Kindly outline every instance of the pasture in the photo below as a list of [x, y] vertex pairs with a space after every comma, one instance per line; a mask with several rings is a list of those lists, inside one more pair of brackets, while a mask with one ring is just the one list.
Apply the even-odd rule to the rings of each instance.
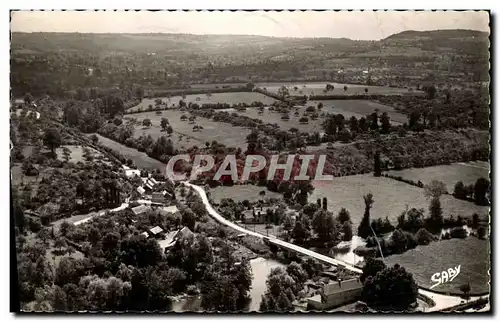
[[[69, 162], [75, 162], [73, 163], [82, 162], [86, 162], [84, 155], [84, 149], [85, 147], [78, 145], [66, 145], [60, 147], [56, 149], [57, 158], [62, 161], [65, 160], [63, 151], [65, 147], [66, 148], [70, 150], [69, 158]], [[94, 159], [98, 159], [103, 157], [101, 153], [91, 147], [86, 147], [90, 152]]]
[[327, 113], [343, 114], [346, 119], [348, 119], [353, 116], [359, 119], [373, 113], [377, 109], [379, 110], [378, 114], [380, 115], [385, 112], [389, 115], [391, 123], [394, 125], [398, 125], [407, 122], [407, 116], [394, 110], [394, 108], [389, 106], [366, 100], [320, 100], [316, 101], [312, 100], [313, 101], [308, 101], [308, 105], [317, 106], [319, 102], [323, 103], [323, 111]]
[[259, 119], [266, 123], [277, 124], [281, 129], [286, 131], [292, 128], [296, 128], [302, 132], [317, 132], [322, 133], [323, 129], [321, 124], [324, 122], [325, 118], [320, 116], [317, 120], [313, 120], [308, 116], [309, 120], [308, 123], [300, 123], [299, 120], [303, 115], [305, 111], [306, 107], [302, 106], [295, 107], [299, 113], [299, 115], [295, 115], [295, 109], [289, 114], [290, 120], [284, 120], [280, 118], [284, 115], [275, 111], [270, 110], [266, 107], [261, 115], [257, 108], [248, 108], [244, 111], [238, 111], [232, 108], [222, 110], [231, 113], [235, 112], [241, 115], [249, 117], [255, 119]]
[[[396, 88], [381, 86], [373, 86], [353, 84], [344, 84], [332, 82], [321, 82], [301, 83], [280, 82], [276, 83], [256, 83], [256, 86], [263, 88], [271, 92], [277, 93], [282, 86], [286, 86], [290, 95], [295, 96], [308, 95], [356, 95], [365, 93], [365, 88], [368, 88], [368, 94], [383, 94], [392, 95], [405, 93], [409, 93], [409, 90], [405, 88]], [[334, 89], [325, 93], [326, 85], [329, 84], [333, 85]], [[344, 86], [347, 86], [347, 91], [344, 91]], [[413, 91], [413, 93], [417, 93], [417, 91]]]
[[[220, 203], [221, 200], [225, 198], [229, 198], [237, 202], [248, 200], [251, 202], [256, 202], [262, 199], [271, 198], [282, 199], [282, 195], [278, 193], [267, 190], [266, 187], [262, 187], [249, 184], [247, 185], [221, 186], [209, 189], [211, 197], [216, 203]], [[259, 193], [264, 190], [266, 195], [262, 196]]]
[[402, 254], [394, 255], [385, 258], [386, 265], [390, 265], [399, 264], [412, 273], [418, 285], [429, 288], [436, 282], [430, 281], [433, 274], [461, 265], [459, 274], [453, 281], [449, 281], [433, 288], [433, 290], [446, 292], [461, 293], [460, 286], [466, 283], [470, 283], [471, 289], [471, 294], [477, 294], [487, 292], [491, 289], [488, 283], [490, 279], [488, 272], [490, 268], [490, 240], [481, 240], [475, 237], [469, 237], [465, 239], [459, 239], [443, 240], [431, 243], [425, 246], [419, 246]]
[[130, 148], [115, 141], [107, 138], [100, 135], [96, 134], [99, 139], [99, 143], [103, 146], [110, 148], [120, 153], [127, 159], [131, 159], [137, 167], [152, 171], [153, 170], [159, 169], [163, 172], [166, 171], [166, 165], [159, 161], [150, 157], [145, 153], [137, 150], [133, 148]]
[[[184, 100], [181, 95], [168, 98], [164, 97], [160, 98], [166, 104], [167, 108], [175, 108], [179, 107], [179, 103], [182, 99], [187, 104], [191, 103], [200, 105], [207, 104], [226, 103], [232, 105], [241, 103], [250, 104], [257, 101], [261, 102], [265, 105], [269, 105], [276, 101], [276, 100], [263, 94], [255, 92], [232, 92], [228, 93], [214, 93], [209, 96], [205, 94], [186, 95]], [[158, 98], [144, 98], [141, 103], [127, 110], [127, 112], [144, 111], [148, 110], [149, 105], [155, 106], [155, 100]]]
[[439, 180], [446, 184], [449, 193], [453, 193], [455, 182], [461, 181], [466, 185], [475, 184], [476, 180], [483, 177], [488, 179], [489, 176], [490, 166], [487, 162], [479, 161], [463, 163], [456, 163], [448, 165], [442, 165], [418, 169], [414, 168], [401, 170], [393, 170], [386, 172], [389, 174], [395, 176], [400, 176], [405, 179], [412, 180], [416, 182], [420, 181], [427, 185], [432, 180]]
[[[372, 193], [375, 201], [370, 212], [371, 219], [384, 218], [387, 216], [394, 225], [397, 224], [397, 217], [407, 208], [423, 208], [427, 217], [428, 215], [429, 200], [424, 196], [424, 189], [388, 178], [382, 177], [375, 177], [371, 174], [359, 175], [340, 177], [336, 177], [331, 181], [313, 181], [313, 185], [315, 189], [309, 198], [309, 202], [316, 202], [316, 199], [326, 197], [328, 200], [328, 209], [337, 215], [342, 207], [346, 208], [350, 213], [353, 224], [353, 228], [355, 235], [364, 212], [364, 203], [363, 196], [368, 193]], [[444, 217], [454, 216], [471, 217], [474, 213], [478, 213], [483, 218], [488, 215], [489, 207], [485, 206], [478, 206], [471, 202], [456, 199], [450, 195], [444, 195], [440, 197]]]
[[[180, 119], [183, 114], [189, 117], [189, 113], [178, 110], [163, 110], [161, 115], [157, 115], [156, 112], [145, 112], [126, 116], [127, 119], [136, 119], [140, 124], [135, 124], [135, 130], [134, 137], [139, 138], [142, 134], [147, 135], [151, 134], [154, 140], [161, 136], [169, 136], [160, 126], [162, 118], [167, 118], [172, 126], [174, 133], [169, 137], [172, 141], [175, 148], [188, 148], [193, 146], [204, 147], [206, 142], [216, 141], [230, 147], [246, 147], [246, 137], [251, 131], [246, 128], [233, 126], [227, 123], [217, 122], [201, 117], [197, 117], [194, 123], [187, 120], [183, 121]], [[144, 127], [141, 122], [145, 119], [150, 119], [152, 123], [152, 127]], [[193, 131], [194, 125], [203, 126], [202, 130]]]

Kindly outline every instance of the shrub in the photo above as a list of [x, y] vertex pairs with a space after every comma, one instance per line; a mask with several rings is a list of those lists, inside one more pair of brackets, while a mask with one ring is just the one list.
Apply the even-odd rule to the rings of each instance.
[[450, 234], [451, 238], [458, 238], [465, 239], [468, 235], [467, 231], [462, 227], [456, 227], [451, 229]]
[[480, 226], [482, 227], [479, 227], [477, 231], [477, 235], [479, 239], [485, 239], [486, 237], [486, 228], [484, 226]]
[[417, 243], [420, 245], [427, 245], [432, 241], [434, 240], [434, 235], [433, 235], [428, 231], [424, 228], [420, 228], [416, 234]]

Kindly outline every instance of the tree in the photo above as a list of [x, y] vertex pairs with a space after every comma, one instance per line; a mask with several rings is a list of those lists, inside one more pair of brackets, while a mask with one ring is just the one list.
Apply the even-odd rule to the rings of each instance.
[[376, 177], [380, 177], [381, 175], [381, 167], [380, 152], [376, 152], [374, 155], [374, 176]]
[[358, 125], [358, 131], [363, 132], [367, 132], [368, 130], [368, 125], [365, 117], [361, 117], [359, 120]]
[[459, 289], [460, 289], [461, 293], [462, 291], [464, 295], [464, 298], [468, 301], [470, 297], [470, 293], [471, 289], [470, 283], [466, 283], [466, 284], [461, 285]]
[[312, 226], [320, 241], [326, 244], [332, 244], [340, 239], [339, 230], [339, 225], [331, 213], [323, 209], [319, 209], [314, 214], [312, 222]]
[[173, 129], [172, 126], [168, 126], [166, 129], [167, 133], [169, 136], [173, 133]]
[[431, 198], [429, 208], [430, 216], [427, 221], [428, 228], [432, 233], [436, 233], [440, 232], [443, 226], [443, 215], [440, 200], [440, 196], [444, 193], [446, 193], [446, 187], [444, 183], [436, 180], [432, 180], [430, 184], [424, 187], [424, 193], [426, 197]]
[[337, 217], [337, 220], [342, 224], [347, 223], [351, 223], [351, 221], [350, 214], [348, 210], [344, 208], [341, 208]]
[[433, 85], [429, 86], [428, 85], [425, 89], [425, 90], [427, 94], [429, 99], [434, 99], [435, 95], [436, 97], [437, 90], [435, 86]]
[[143, 122], [143, 126], [148, 127], [149, 127], [153, 124], [152, 123], [150, 119], [144, 119]]
[[486, 195], [490, 187], [490, 181], [483, 177], [477, 180], [474, 186], [474, 195], [475, 203], [479, 205], [488, 205], [489, 203], [488, 199], [487, 199]]
[[285, 215], [281, 217], [281, 224], [283, 228], [283, 230], [285, 230], [288, 236], [290, 234], [294, 227], [293, 219], [292, 218], [289, 214], [285, 214]]
[[486, 233], [486, 228], [483, 226], [482, 226], [477, 229], [477, 235], [479, 239], [485, 239], [486, 235], [487, 231]]
[[362, 295], [363, 300], [370, 306], [401, 311], [408, 310], [412, 304], [416, 301], [418, 293], [418, 287], [411, 273], [407, 272], [404, 268], [397, 264], [390, 268], [386, 268], [376, 274], [375, 276], [367, 278], [364, 283]]
[[388, 112], [384, 112], [380, 117], [380, 119], [382, 131], [383, 134], [389, 134], [390, 132], [391, 127], [390, 118], [387, 113]]
[[345, 93], [348, 89], [349, 88], [345, 85], [343, 89], [344, 89], [344, 91]]
[[186, 226], [187, 227], [192, 231], [194, 231], [195, 226], [196, 222], [196, 217], [192, 210], [191, 209], [187, 209], [182, 211], [182, 222], [181, 220], [182, 225]]
[[387, 268], [384, 262], [378, 259], [376, 259], [371, 257], [367, 257], [366, 260], [365, 264], [362, 270], [362, 273], [360, 277], [360, 281], [364, 283], [365, 281], [368, 277], [374, 277], [380, 272]]
[[296, 220], [295, 225], [292, 232], [292, 237], [295, 243], [299, 245], [303, 245], [308, 242], [309, 239], [311, 235], [309, 224], [307, 219], [304, 215], [300, 220]]
[[299, 291], [303, 289], [304, 285], [308, 278], [307, 274], [300, 265], [296, 262], [292, 262], [287, 266], [286, 271], [290, 277], [292, 277], [295, 282], [294, 289], [294, 293], [298, 293]]
[[440, 198], [441, 195], [447, 193], [446, 186], [443, 182], [436, 180], [432, 180], [428, 185], [424, 186], [424, 193], [427, 198]]
[[361, 222], [358, 228], [358, 235], [362, 238], [366, 238], [371, 235], [372, 235], [372, 231], [370, 227], [370, 210], [374, 202], [373, 195], [370, 193], [363, 197], [364, 199], [365, 207], [365, 211]]
[[96, 134], [92, 134], [91, 137], [90, 137], [93, 143], [93, 144], [97, 144], [99, 140], [99, 139]]
[[45, 146], [46, 145], [51, 151], [52, 155], [55, 155], [55, 149], [61, 146], [62, 142], [61, 134], [58, 130], [54, 128], [49, 128], [51, 129], [46, 130], [44, 134], [43, 141]]
[[160, 124], [163, 131], [167, 131], [166, 130], [169, 125], [169, 122], [167, 118], [162, 118], [161, 120], [161, 124]]
[[419, 121], [421, 117], [421, 114], [419, 110], [412, 110], [408, 116], [409, 122], [409, 124], [408, 125], [410, 129], [414, 130], [418, 130], [421, 129], [417, 126], [419, 126]]
[[420, 228], [416, 234], [417, 243], [420, 245], [427, 245], [432, 241], [434, 240], [434, 236], [428, 231], [424, 228]]
[[465, 200], [467, 197], [467, 193], [466, 188], [463, 182], [462, 181], [458, 181], [455, 185], [453, 195], [455, 198]]
[[350, 141], [351, 139], [351, 134], [347, 128], [343, 128], [339, 133], [339, 140], [344, 143], [346, 143]]
[[345, 241], [351, 241], [353, 237], [353, 235], [351, 223], [347, 222], [344, 222], [342, 226], [342, 231], [343, 235], [342, 240]]
[[358, 121], [355, 116], [352, 116], [350, 119], [350, 129], [351, 133], [357, 133], [358, 131]]
[[377, 111], [374, 112], [368, 116], [369, 120], [370, 120], [370, 124], [369, 125], [371, 130], [373, 131], [377, 131], [379, 127], [378, 122], [379, 117]]
[[26, 93], [24, 97], [24, 100], [25, 104], [30, 105], [31, 105], [31, 104], [34, 100], [33, 95], [32, 97], [31, 93]]

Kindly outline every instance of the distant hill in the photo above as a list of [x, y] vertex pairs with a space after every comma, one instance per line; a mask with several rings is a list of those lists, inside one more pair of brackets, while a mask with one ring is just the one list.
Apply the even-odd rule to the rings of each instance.
[[401, 40], [405, 39], [426, 38], [436, 39], [451, 38], [472, 38], [470, 37], [487, 38], [489, 35], [489, 33], [475, 30], [457, 29], [451, 30], [444, 30], [422, 31], [416, 31], [412, 30], [404, 31], [390, 36], [384, 39], [387, 40]]

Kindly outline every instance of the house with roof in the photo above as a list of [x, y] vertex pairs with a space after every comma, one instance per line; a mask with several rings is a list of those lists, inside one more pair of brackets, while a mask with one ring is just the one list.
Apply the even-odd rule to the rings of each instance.
[[131, 207], [131, 211], [136, 215], [139, 215], [144, 213], [150, 210], [151, 210], [151, 208], [147, 206], [143, 205], [139, 205], [139, 206], [132, 208]]
[[154, 227], [149, 230], [154, 237], [155, 235], [155, 237], [162, 232], [163, 232], [163, 229], [161, 228], [162, 227], [156, 226]]
[[151, 201], [154, 203], [164, 204], [167, 200], [165, 197], [165, 193], [163, 192], [154, 192], [152, 193], [152, 197]]
[[354, 302], [361, 297], [363, 286], [359, 278], [352, 278], [348, 280], [340, 280], [323, 285], [322, 289], [319, 292], [319, 294], [307, 299], [308, 306], [308, 310], [326, 310], [343, 305], [344, 304]]

